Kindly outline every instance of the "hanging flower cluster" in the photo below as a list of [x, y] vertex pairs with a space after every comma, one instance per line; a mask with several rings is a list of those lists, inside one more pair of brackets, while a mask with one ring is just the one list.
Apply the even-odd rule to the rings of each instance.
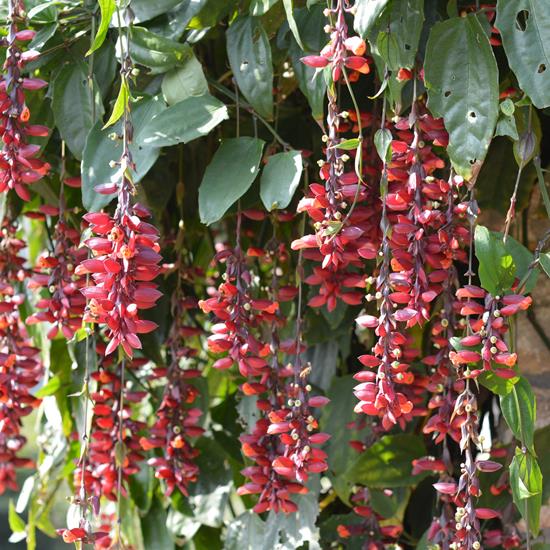
[[177, 487], [183, 495], [188, 495], [188, 484], [197, 480], [199, 469], [195, 461], [199, 453], [193, 446], [192, 439], [203, 434], [204, 430], [199, 424], [202, 411], [193, 405], [200, 393], [192, 381], [201, 375], [201, 371], [193, 366], [192, 362], [197, 353], [196, 349], [185, 344], [185, 338], [201, 334], [202, 330], [186, 323], [186, 311], [196, 308], [197, 304], [195, 300], [185, 297], [182, 288], [182, 272], [181, 259], [178, 254], [177, 287], [172, 299], [172, 309], [173, 321], [167, 343], [170, 354], [170, 364], [166, 367], [155, 367], [151, 380], [164, 380], [165, 388], [161, 403], [156, 414], [156, 421], [149, 431], [149, 435], [140, 439], [141, 446], [145, 451], [157, 448], [163, 449], [163, 456], [154, 456], [148, 460], [148, 464], [156, 469], [156, 477], [166, 482], [166, 495], [170, 495]]
[[[131, 362], [120, 363], [114, 362], [112, 358], [104, 357], [98, 370], [90, 375], [97, 384], [97, 389], [89, 395], [93, 403], [93, 415], [88, 454], [85, 461], [77, 466], [74, 477], [75, 486], [80, 487], [83, 479], [86, 494], [99, 498], [104, 497], [112, 501], [117, 501], [119, 489], [124, 494], [124, 484], [119, 485], [118, 475], [120, 469], [123, 481], [139, 471], [139, 463], [144, 459], [139, 442], [139, 435], [146, 428], [145, 423], [132, 419], [132, 404], [140, 403], [146, 396], [146, 391], [130, 391], [126, 386], [121, 372], [125, 369], [136, 370], [148, 361], [144, 359], [135, 359]], [[97, 342], [97, 354], [104, 354], [106, 345], [102, 342]]]
[[19, 307], [24, 303], [24, 295], [18, 292], [18, 286], [28, 278], [28, 271], [23, 268], [24, 260], [20, 254], [26, 243], [16, 237], [16, 226], [8, 222], [4, 222], [0, 238], [0, 273], [1, 277], [0, 292], [1, 297], [0, 306], [0, 495], [8, 489], [17, 490], [16, 468], [33, 467], [33, 461], [18, 455], [27, 441], [21, 433], [22, 419], [29, 414], [40, 404], [40, 400], [31, 394], [30, 390], [40, 382], [44, 373], [39, 355], [41, 351], [32, 345], [19, 313]]
[[0, 133], [2, 137], [2, 151], [0, 157], [0, 192], [5, 192], [10, 189], [14, 189], [18, 196], [25, 200], [31, 199], [28, 185], [39, 180], [47, 174], [50, 168], [48, 163], [37, 157], [40, 147], [29, 142], [29, 137], [47, 136], [50, 130], [43, 125], [29, 124], [30, 112], [25, 102], [25, 90], [38, 90], [48, 85], [42, 79], [25, 77], [21, 74], [26, 64], [38, 58], [38, 52], [32, 50], [22, 51], [21, 44], [30, 40], [35, 36], [35, 32], [30, 30], [18, 30], [18, 25], [24, 21], [24, 7], [21, 0], [8, 0], [9, 20], [7, 36], [0, 41], [0, 45], [7, 48], [6, 59], [0, 79]]
[[84, 277], [75, 273], [77, 266], [87, 257], [85, 248], [79, 248], [80, 240], [80, 231], [70, 226], [58, 209], [54, 209], [49, 213], [60, 216], [53, 235], [53, 250], [46, 252], [38, 258], [36, 270], [29, 282], [28, 289], [47, 289], [48, 297], [44, 297], [38, 300], [36, 307], [41, 310], [27, 317], [27, 324], [46, 322], [53, 325], [48, 332], [48, 338], [54, 339], [60, 331], [67, 340], [72, 339], [76, 331], [81, 327], [86, 301], [81, 291], [86, 282]]
[[[278, 331], [285, 321], [280, 312], [278, 301], [292, 299], [296, 293], [287, 287], [278, 290], [275, 265], [271, 265], [274, 276], [271, 298], [254, 298], [253, 293], [253, 277], [240, 246], [241, 218], [239, 213], [237, 233], [237, 247], [220, 251], [216, 258], [225, 262], [224, 281], [212, 297], [198, 303], [205, 313], [213, 312], [221, 322], [214, 325], [208, 343], [210, 352], [229, 354], [213, 363], [216, 368], [226, 369], [236, 364], [241, 375], [248, 380], [240, 387], [245, 395], [258, 397], [256, 404], [261, 416], [251, 432], [241, 436], [243, 454], [256, 463], [241, 472], [251, 480], [239, 489], [239, 494], [259, 494], [259, 499], [254, 509], [258, 513], [269, 510], [288, 513], [297, 511], [297, 505], [290, 498], [292, 494], [308, 492], [304, 485], [310, 474], [326, 470], [326, 453], [315, 446], [328, 440], [328, 435], [315, 432], [319, 426], [310, 409], [323, 406], [329, 401], [323, 397], [310, 397], [311, 388], [307, 383], [308, 366], [301, 364], [302, 345], [298, 342], [279, 342]], [[258, 248], [250, 250], [250, 254], [255, 257], [263, 256], [272, 264], [276, 256], [283, 260], [287, 254], [283, 247], [279, 247], [263, 255]], [[279, 356], [283, 353], [297, 357], [293, 364], [281, 365]], [[270, 341], [264, 341], [260, 327], [269, 327]]]
[[106, 355], [113, 353], [120, 345], [129, 357], [133, 357], [133, 350], [142, 348], [138, 334], [152, 332], [158, 324], [141, 318], [138, 311], [154, 307], [161, 293], [153, 281], [160, 271], [159, 237], [158, 230], [146, 221], [150, 216], [149, 210], [139, 203], [132, 203], [131, 197], [134, 193], [134, 185], [132, 181], [132, 172], [135, 168], [129, 146], [133, 130], [130, 122], [125, 120], [123, 152], [119, 164], [119, 180], [117, 184], [100, 184], [97, 188], [100, 192], [108, 194], [117, 193], [117, 207], [114, 216], [101, 212], [88, 213], [84, 217], [94, 235], [85, 241], [92, 257], [81, 262], [76, 269], [76, 275], [91, 274], [91, 284], [81, 292], [89, 300], [83, 320], [106, 326], [109, 343], [105, 350]]
[[[337, 528], [338, 534], [342, 539], [355, 538], [361, 538], [364, 542], [364, 548], [368, 548], [368, 550], [383, 550], [396, 541], [399, 537], [402, 531], [402, 526], [389, 524], [381, 525], [381, 520], [385, 519], [380, 514], [376, 513], [370, 503], [371, 498], [368, 488], [362, 487], [351, 496], [351, 501], [353, 504], [353, 511], [361, 518], [361, 522], [347, 525], [341, 524]], [[391, 494], [391, 490], [386, 492]]]

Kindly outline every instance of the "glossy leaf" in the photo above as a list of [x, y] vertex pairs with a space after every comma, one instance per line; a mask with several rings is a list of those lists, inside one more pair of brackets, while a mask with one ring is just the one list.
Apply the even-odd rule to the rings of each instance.
[[252, 0], [249, 9], [250, 15], [255, 16], [261, 16], [268, 12], [279, 0]]
[[101, 15], [100, 24], [97, 31], [91, 46], [87, 53], [89, 55], [100, 48], [104, 41], [113, 15], [116, 8], [116, 0], [98, 0]]
[[356, 5], [356, 12], [354, 20], [354, 28], [359, 35], [366, 39], [369, 32], [389, 2], [389, 0], [357, 0]]
[[512, 255], [508, 253], [502, 240], [492, 233], [485, 226], [477, 226], [475, 230], [475, 253], [479, 263], [479, 275], [482, 287], [494, 296], [510, 288], [514, 281], [515, 273], [515, 265]]
[[[120, 159], [122, 146], [120, 140], [113, 141], [110, 137], [111, 134], [120, 132], [120, 122], [110, 128], [102, 130], [102, 125], [99, 121], [91, 130], [87, 138], [82, 160], [82, 198], [84, 207], [90, 211], [97, 211], [104, 207], [113, 199], [113, 195], [100, 195], [93, 189], [96, 185], [117, 181], [118, 168], [109, 166], [111, 161], [116, 162]], [[163, 102], [158, 97], [143, 99], [132, 108], [132, 121], [134, 125], [134, 142], [130, 147], [133, 154], [133, 159], [136, 164], [135, 182], [139, 181], [148, 171], [157, 159], [161, 149], [157, 147], [143, 144], [142, 133], [149, 128], [153, 117], [161, 112], [165, 107]]]
[[[448, 152], [454, 167], [458, 173], [468, 179], [478, 171], [487, 153], [490, 141], [497, 121], [499, 105], [498, 71], [495, 58], [487, 37], [475, 15], [471, 14], [465, 17], [454, 18], [438, 23], [432, 28], [427, 46], [425, 62], [425, 82], [429, 98], [428, 105], [434, 115], [444, 119], [449, 138]], [[443, 56], [441, 52], [450, 52]]]
[[504, 417], [513, 434], [530, 452], [534, 453], [534, 433], [536, 417], [536, 407], [535, 398], [530, 383], [522, 376], [509, 394], [500, 397], [500, 401], [501, 409]]
[[183, 65], [176, 67], [165, 74], [162, 83], [162, 89], [163, 95], [168, 105], [173, 105], [190, 97], [195, 96], [201, 96], [208, 93], [208, 85], [201, 65], [193, 53], [190, 58], [185, 61]]
[[540, 514], [542, 502], [542, 473], [535, 457], [528, 451], [523, 453], [521, 449], [516, 448], [515, 455], [509, 467], [510, 475], [510, 485], [512, 490], [513, 500], [524, 519], [528, 522], [529, 529], [534, 536], [538, 536], [540, 528]]
[[163, 73], [173, 68], [178, 65], [183, 64], [191, 57], [192, 53], [191, 47], [187, 44], [183, 44], [163, 37], [153, 33], [145, 28], [137, 26], [133, 26], [131, 31], [130, 42], [130, 54], [134, 62], [149, 68], [151, 74], [156, 74]]
[[221, 144], [207, 168], [199, 189], [199, 212], [202, 223], [208, 225], [222, 218], [225, 213], [249, 188], [259, 172], [259, 166], [264, 145], [262, 140], [249, 137], [226, 139]]
[[378, 155], [383, 162], [388, 162], [391, 157], [391, 146], [392, 136], [391, 132], [387, 129], [378, 129], [375, 134], [374, 142]]
[[116, 99], [114, 104], [112, 112], [108, 120], [103, 127], [103, 129], [107, 128], [111, 126], [117, 122], [122, 117], [127, 106], [129, 102], [130, 97], [130, 93], [128, 87], [127, 81], [123, 78], [121, 81], [119, 91]]
[[500, 32], [504, 48], [510, 67], [514, 71], [520, 86], [531, 99], [534, 105], [539, 108], [544, 108], [550, 106], [550, 13], [545, 4], [535, 0], [499, 0], [497, 6], [497, 17], [495, 23]]
[[91, 95], [89, 87], [87, 69], [84, 63], [76, 62], [63, 66], [52, 83], [52, 110], [54, 114], [54, 119], [61, 135], [76, 158], [80, 159], [85, 145], [87, 134], [95, 123], [103, 114], [103, 106], [100, 95], [95, 83], [93, 82], [94, 89]]
[[160, 147], [174, 145], [180, 143], [187, 143], [193, 140], [206, 135], [215, 127], [228, 117], [227, 108], [223, 103], [208, 94], [198, 97], [190, 97], [167, 108], [155, 116], [143, 130], [141, 136], [142, 142], [148, 146]]
[[270, 156], [267, 163], [262, 172], [260, 183], [260, 196], [264, 205], [268, 211], [275, 209], [283, 209], [288, 206], [300, 182], [303, 167], [301, 153], [297, 151], [290, 151]]
[[294, 12], [294, 0], [283, 0], [283, 4], [285, 11], [289, 27], [296, 41], [302, 50], [305, 49], [300, 36], [300, 32], [295, 19]]
[[227, 38], [227, 50], [229, 61], [239, 88], [252, 107], [262, 116], [271, 119], [273, 114], [273, 71], [271, 49], [268, 37], [259, 20], [249, 16], [237, 19], [233, 22], [226, 34]]

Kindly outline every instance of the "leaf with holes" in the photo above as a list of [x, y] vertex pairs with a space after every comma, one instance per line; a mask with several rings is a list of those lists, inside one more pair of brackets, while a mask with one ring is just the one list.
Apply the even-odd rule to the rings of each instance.
[[497, 17], [495, 23], [500, 32], [504, 49], [510, 66], [517, 78], [520, 86], [531, 99], [534, 105], [540, 109], [550, 106], [550, 13], [547, 2], [536, 0], [499, 0], [497, 6]]
[[271, 119], [273, 112], [273, 70], [270, 44], [266, 33], [258, 19], [247, 16], [234, 21], [227, 32], [227, 50], [230, 64], [237, 83], [244, 96], [261, 116]]
[[264, 145], [264, 141], [256, 138], [248, 137], [225, 139], [216, 152], [211, 162], [207, 167], [199, 189], [199, 213], [202, 222], [208, 225], [221, 219], [225, 213], [250, 187], [258, 173]]
[[[444, 118], [446, 128], [449, 133], [449, 141], [448, 152], [455, 170], [466, 179], [470, 179], [482, 163], [487, 153], [497, 120], [499, 107], [498, 69], [494, 55], [488, 39], [475, 15], [471, 14], [466, 17], [453, 18], [437, 24], [432, 28], [427, 45], [425, 65], [425, 82], [429, 98], [428, 104], [434, 115]], [[448, 55], [441, 54], [448, 51]]]

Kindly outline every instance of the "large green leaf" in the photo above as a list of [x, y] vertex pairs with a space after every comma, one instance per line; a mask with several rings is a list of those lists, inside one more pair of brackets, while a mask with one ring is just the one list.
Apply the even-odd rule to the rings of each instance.
[[376, 22], [378, 17], [380, 16], [384, 9], [388, 4], [390, 0], [357, 0], [355, 4], [356, 12], [354, 19], [354, 28], [360, 36], [367, 39], [367, 35]]
[[249, 16], [245, 16], [234, 21], [227, 32], [227, 53], [232, 70], [238, 85], [243, 94], [248, 101], [260, 115], [270, 119], [273, 113], [273, 73], [271, 49], [268, 37], [259, 19]]
[[52, 110], [54, 114], [55, 123], [62, 137], [75, 157], [81, 159], [88, 133], [97, 120], [102, 116], [104, 111], [100, 93], [94, 82], [93, 93], [89, 90], [86, 64], [79, 62], [74, 62], [64, 66], [56, 76], [52, 84]]
[[134, 62], [149, 68], [151, 74], [157, 74], [164, 73], [176, 66], [184, 63], [191, 57], [192, 53], [191, 47], [187, 44], [183, 44], [153, 33], [145, 28], [137, 26], [133, 26], [131, 30], [130, 41], [130, 53]]
[[256, 138], [248, 137], [225, 139], [216, 152], [205, 173], [199, 189], [199, 212], [201, 221], [208, 225], [222, 218], [225, 213], [250, 187], [258, 173], [264, 145], [264, 141]]
[[145, 548], [154, 548], [160, 550], [174, 550], [174, 543], [166, 526], [167, 513], [164, 509], [160, 500], [155, 498], [147, 514], [141, 520], [141, 526]]
[[536, 401], [530, 384], [524, 377], [520, 377], [520, 379], [514, 386], [511, 392], [500, 397], [500, 403], [502, 412], [505, 419], [513, 434], [528, 450], [534, 454], [534, 435], [536, 415]]
[[228, 118], [227, 108], [223, 103], [208, 94], [198, 97], [190, 97], [168, 108], [153, 118], [148, 126], [144, 128], [141, 137], [142, 142], [148, 146], [152, 145], [158, 147], [174, 145], [180, 143], [186, 143], [208, 134], [213, 128]]
[[146, 21], [163, 14], [182, 3], [182, 0], [132, 0], [131, 4], [131, 8], [135, 15], [135, 23]]
[[224, 550], [252, 550], [262, 548], [264, 543], [265, 523], [258, 515], [248, 510], [231, 521], [228, 526], [224, 543]]
[[546, 2], [538, 0], [498, 0], [496, 25], [500, 32], [505, 52], [510, 66], [517, 78], [521, 89], [529, 96], [536, 107], [543, 108], [550, 106], [550, 11]]
[[540, 512], [542, 504], [542, 498], [543, 480], [540, 468], [534, 456], [528, 451], [524, 453], [520, 448], [516, 448], [515, 455], [509, 467], [510, 473], [510, 483], [514, 502], [523, 517], [528, 524], [530, 530], [534, 536], [538, 536], [540, 528]]
[[[84, 207], [89, 211], [96, 211], [106, 206], [114, 196], [98, 194], [94, 189], [95, 185], [117, 181], [118, 167], [110, 167], [110, 161], [116, 162], [120, 159], [122, 147], [121, 140], [113, 140], [109, 137], [113, 133], [120, 133], [120, 122], [112, 127], [102, 130], [102, 122], [97, 122], [88, 135], [83, 153], [81, 169], [82, 175], [82, 199]], [[147, 173], [158, 157], [160, 148], [149, 145], [145, 145], [142, 139], [143, 132], [148, 129], [153, 117], [161, 112], [165, 107], [164, 102], [158, 97], [142, 99], [132, 110], [132, 122], [134, 126], [134, 140], [130, 147], [136, 167], [134, 178], [137, 182]]]
[[301, 153], [297, 151], [289, 151], [270, 156], [267, 163], [262, 172], [260, 183], [260, 196], [264, 205], [268, 211], [275, 209], [283, 209], [288, 206], [300, 181], [303, 167]]
[[401, 487], [415, 484], [422, 479], [422, 475], [412, 476], [412, 460], [425, 455], [426, 450], [420, 437], [410, 434], [399, 434], [397, 435], [386, 435], [366, 451], [362, 453], [351, 469], [346, 475], [353, 483], [359, 483], [372, 488], [382, 488]]
[[474, 239], [476, 256], [479, 262], [479, 276], [482, 287], [494, 296], [504, 292], [510, 288], [514, 281], [516, 268], [512, 254], [508, 252], [502, 240], [498, 234], [493, 233], [483, 226], [477, 226], [475, 230], [475, 235]]
[[414, 66], [424, 19], [424, 0], [402, 0], [398, 2], [391, 2], [379, 18], [369, 34], [369, 40], [374, 52], [381, 56], [390, 70], [395, 72], [402, 68], [410, 68]]
[[202, 66], [193, 53], [190, 58], [182, 65], [174, 68], [165, 74], [162, 83], [162, 91], [166, 101], [170, 106], [192, 96], [200, 96], [208, 93], [208, 85], [203, 70]]
[[461, 175], [468, 179], [477, 172], [486, 155], [498, 117], [499, 102], [498, 71], [496, 61], [488, 39], [475, 15], [471, 14], [465, 17], [453, 18], [436, 24], [432, 29], [428, 40], [425, 62], [425, 84], [428, 91], [429, 100], [428, 105], [435, 116], [444, 118], [446, 128], [449, 133], [449, 141], [448, 152], [455, 170]]

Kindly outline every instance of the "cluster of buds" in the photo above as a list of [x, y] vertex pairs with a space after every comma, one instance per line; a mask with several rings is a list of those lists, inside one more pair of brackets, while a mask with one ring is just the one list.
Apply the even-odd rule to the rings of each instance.
[[47, 289], [48, 296], [41, 298], [36, 302], [36, 307], [41, 310], [27, 317], [27, 324], [33, 324], [43, 322], [53, 324], [47, 335], [50, 339], [55, 338], [60, 330], [67, 340], [72, 339], [76, 331], [81, 327], [86, 301], [81, 291], [85, 284], [85, 278], [75, 273], [77, 266], [87, 257], [85, 249], [79, 247], [80, 241], [80, 232], [69, 225], [57, 208], [47, 206], [48, 215], [60, 215], [59, 219], [56, 225], [53, 237], [53, 250], [44, 253], [38, 258], [36, 269], [28, 284], [28, 288], [33, 290]]
[[[126, 362], [118, 363], [109, 357], [104, 357], [99, 369], [90, 376], [97, 384], [97, 389], [89, 395], [94, 403], [92, 424], [88, 452], [84, 454], [74, 473], [75, 486], [84, 488], [86, 495], [99, 498], [104, 497], [112, 501], [117, 501], [119, 490], [124, 494], [124, 485], [119, 485], [119, 469], [123, 483], [130, 475], [139, 472], [139, 463], [144, 459], [139, 441], [139, 435], [146, 427], [143, 422], [133, 419], [131, 413], [131, 404], [140, 403], [146, 396], [148, 392], [130, 390], [125, 384], [122, 374], [125, 369], [137, 369], [145, 363], [145, 359], [135, 359], [130, 363]], [[102, 356], [105, 351], [105, 343], [97, 342], [97, 353]]]
[[39, 90], [48, 84], [40, 79], [23, 77], [22, 72], [26, 63], [35, 60], [38, 56], [38, 52], [32, 50], [22, 51], [21, 44], [32, 39], [36, 32], [28, 30], [18, 30], [18, 24], [24, 20], [24, 8], [21, 0], [8, 0], [9, 16], [8, 32], [6, 37], [0, 40], [0, 45], [7, 48], [6, 59], [0, 81], [0, 133], [2, 137], [2, 151], [0, 155], [0, 192], [5, 192], [10, 189], [14, 189], [18, 196], [25, 200], [31, 199], [28, 185], [39, 180], [47, 174], [50, 168], [49, 164], [37, 157], [40, 150], [40, 146], [29, 143], [28, 137], [48, 136], [49, 130], [46, 126], [29, 124], [30, 112], [25, 102], [25, 90]]
[[[383, 550], [391, 545], [394, 545], [402, 532], [402, 526], [389, 524], [381, 525], [381, 521], [385, 519], [380, 514], [376, 513], [370, 503], [371, 498], [368, 488], [360, 488], [350, 497], [353, 504], [353, 511], [361, 518], [361, 522], [348, 525], [339, 524], [337, 528], [338, 535], [343, 539], [347, 539], [353, 537], [361, 538], [364, 542], [362, 547], [371, 550]], [[391, 491], [386, 490], [387, 495], [391, 495]]]
[[29, 391], [41, 381], [43, 374], [43, 367], [39, 359], [40, 350], [32, 345], [19, 314], [19, 307], [24, 303], [24, 295], [17, 292], [17, 287], [28, 277], [28, 273], [23, 267], [24, 259], [18, 255], [26, 244], [16, 237], [14, 224], [4, 223], [0, 238], [0, 272], [1, 276], [0, 291], [0, 466], [0, 495], [7, 489], [17, 490], [16, 468], [33, 466], [33, 460], [18, 456], [27, 439], [21, 434], [22, 418], [28, 415], [40, 404], [40, 400], [33, 396]]
[[329, 66], [334, 84], [341, 79], [344, 70], [349, 70], [353, 75], [350, 80], [356, 80], [360, 74], [368, 74], [370, 70], [369, 59], [365, 57], [366, 47], [364, 40], [357, 36], [348, 36], [348, 28], [345, 18], [346, 13], [352, 10], [348, 0], [337, 0], [335, 7], [324, 9], [324, 15], [331, 21], [325, 28], [325, 32], [330, 35], [330, 42], [321, 50], [320, 55], [312, 55], [302, 58], [303, 63], [313, 68], [321, 69]]
[[[201, 375], [200, 371], [192, 365], [193, 358], [197, 353], [195, 349], [185, 344], [184, 339], [201, 334], [202, 330], [186, 323], [186, 312], [197, 305], [195, 300], [184, 296], [181, 285], [182, 279], [181, 264], [175, 274], [178, 278], [177, 289], [172, 298], [172, 308], [173, 320], [167, 344], [170, 360], [169, 365], [156, 367], [151, 378], [155, 380], [163, 380], [165, 387], [161, 403], [156, 413], [156, 421], [149, 431], [148, 436], [140, 439], [141, 446], [145, 451], [156, 448], [162, 449], [164, 455], [151, 457], [147, 463], [156, 469], [156, 478], [164, 480], [166, 487], [165, 494], [169, 496], [177, 487], [183, 495], [188, 495], [188, 484], [197, 480], [199, 469], [195, 461], [199, 453], [193, 446], [192, 439], [205, 433], [199, 424], [202, 411], [193, 406], [200, 392], [191, 381]], [[179, 255], [178, 263], [182, 262]]]
[[483, 289], [473, 285], [467, 285], [457, 290], [457, 297], [463, 301], [461, 305], [461, 315], [470, 316], [469, 323], [471, 333], [460, 340], [460, 349], [450, 353], [451, 360], [456, 367], [462, 369], [467, 366], [464, 371], [464, 376], [468, 378], [476, 378], [482, 371], [491, 371], [501, 378], [512, 378], [516, 376], [514, 367], [517, 361], [517, 354], [511, 352], [505, 338], [509, 328], [507, 318], [522, 310], [528, 309], [532, 302], [532, 297], [514, 293], [494, 297]]

